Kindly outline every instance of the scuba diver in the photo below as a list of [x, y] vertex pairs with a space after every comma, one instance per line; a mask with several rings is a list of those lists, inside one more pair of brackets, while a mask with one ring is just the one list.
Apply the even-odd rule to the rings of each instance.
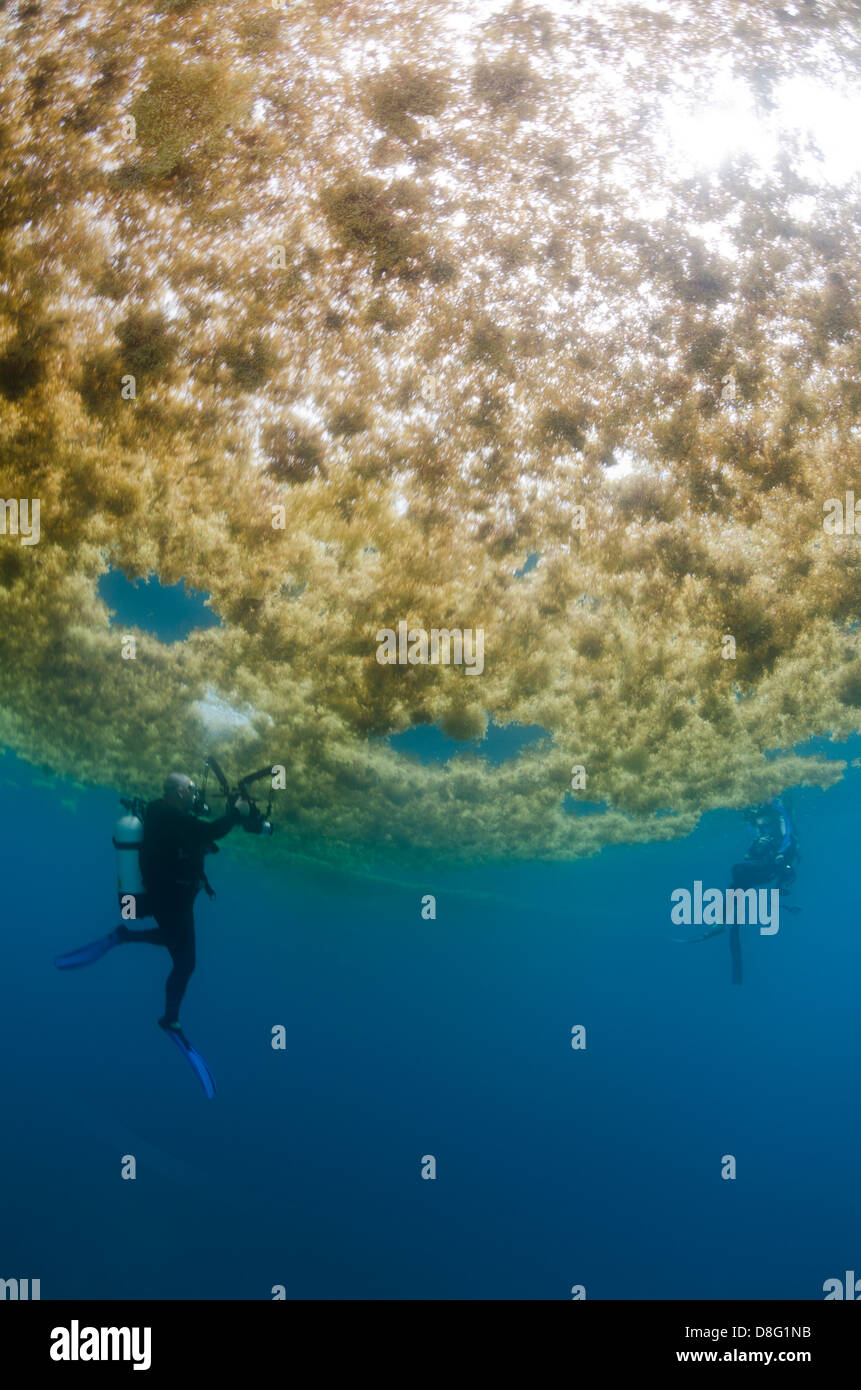
[[165, 986], [165, 1012], [157, 1023], [176, 1042], [194, 1067], [210, 1099], [215, 1087], [205, 1062], [182, 1034], [178, 1012], [195, 965], [194, 901], [201, 887], [214, 896], [204, 869], [204, 856], [219, 851], [216, 843], [240, 823], [251, 833], [271, 833], [271, 826], [251, 798], [247, 783], [272, 771], [268, 767], [243, 780], [233, 793], [214, 759], [207, 759], [207, 775], [211, 765], [227, 798], [226, 813], [211, 822], [198, 818], [209, 811], [203, 794], [188, 775], [174, 771], [165, 779], [162, 798], [145, 805], [139, 801], [123, 801], [130, 814], [119, 821], [114, 839], [119, 869], [120, 905], [131, 906], [133, 918], [153, 917], [158, 925], [154, 929], [132, 930], [124, 922], [106, 937], [56, 959], [57, 968], [68, 969], [93, 963], [117, 945], [137, 943], [165, 946], [173, 963]]
[[[754, 832], [754, 838], [743, 860], [733, 864], [731, 888], [741, 890], [761, 887], [770, 884], [782, 895], [788, 892], [796, 877], [796, 866], [800, 858], [797, 836], [789, 813], [781, 798], [773, 798], [768, 802], [749, 807], [744, 815]], [[733, 984], [742, 984], [742, 965], [739, 923], [716, 925], [699, 937], [685, 940], [703, 941], [729, 930], [732, 979]], [[783, 910], [795, 914], [801, 911], [798, 907], [784, 906]]]

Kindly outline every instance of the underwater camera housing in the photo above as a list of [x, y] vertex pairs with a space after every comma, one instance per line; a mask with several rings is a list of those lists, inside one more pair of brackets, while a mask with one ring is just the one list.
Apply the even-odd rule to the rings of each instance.
[[262, 813], [258, 805], [252, 801], [249, 801], [250, 809], [249, 817], [242, 823], [246, 833], [271, 836], [273, 832], [271, 821]]
[[205, 807], [206, 780], [211, 769], [229, 805], [233, 805], [239, 799], [246, 800], [250, 809], [249, 814], [242, 822], [242, 828], [249, 834], [272, 836], [273, 828], [270, 818], [271, 812], [271, 797], [264, 813], [251, 793], [250, 786], [253, 782], [273, 776], [274, 769], [270, 764], [240, 778], [235, 789], [231, 788], [224, 773], [216, 759], [210, 756], [205, 759], [204, 787], [200, 794]]

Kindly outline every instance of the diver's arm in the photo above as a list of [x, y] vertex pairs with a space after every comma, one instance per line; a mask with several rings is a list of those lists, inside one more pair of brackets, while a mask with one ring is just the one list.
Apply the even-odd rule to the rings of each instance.
[[225, 837], [241, 820], [242, 816], [236, 805], [231, 805], [222, 816], [213, 821], [192, 820], [191, 824], [193, 828], [191, 832], [196, 842], [202, 846]]

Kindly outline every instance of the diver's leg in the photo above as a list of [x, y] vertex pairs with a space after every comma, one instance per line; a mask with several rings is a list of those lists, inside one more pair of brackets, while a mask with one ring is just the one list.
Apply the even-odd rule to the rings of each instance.
[[131, 932], [126, 923], [121, 923], [107, 936], [74, 951], [55, 958], [55, 964], [62, 969], [77, 967], [93, 963], [115, 946], [135, 942], [168, 946], [168, 939], [161, 924], [157, 928]]
[[742, 963], [739, 928], [737, 923], [733, 923], [730, 928], [731, 977], [733, 984], [742, 984]]
[[193, 913], [190, 909], [174, 918], [169, 934], [168, 947], [174, 965], [167, 979], [165, 988], [166, 1006], [162, 1026], [172, 1027], [178, 1023], [179, 1009], [189, 981], [195, 967], [195, 939]]
[[[776, 876], [773, 864], [766, 860], [761, 862], [753, 861], [743, 861], [732, 866], [732, 888], [745, 890], [760, 887], [769, 882]], [[737, 922], [730, 926], [731, 978], [733, 984], [742, 984], [742, 962], [739, 927]]]
[[135, 943], [154, 944], [166, 946], [168, 942], [164, 930], [161, 926], [156, 928], [139, 931], [131, 931], [124, 923], [116, 929], [119, 943]]

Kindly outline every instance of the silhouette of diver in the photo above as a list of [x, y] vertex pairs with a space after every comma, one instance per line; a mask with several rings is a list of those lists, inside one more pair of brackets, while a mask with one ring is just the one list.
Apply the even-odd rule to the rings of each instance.
[[[768, 802], [749, 807], [745, 813], [745, 818], [753, 828], [755, 836], [743, 860], [733, 865], [731, 888], [745, 890], [770, 884], [782, 894], [788, 892], [796, 876], [796, 868], [800, 855], [796, 832], [789, 814], [781, 798], [774, 798]], [[729, 930], [732, 984], [742, 984], [742, 962], [739, 923], [719, 924], [693, 941], [703, 941]], [[801, 911], [798, 907], [784, 906], [783, 910], [793, 913]]]
[[198, 801], [198, 791], [190, 776], [175, 771], [165, 779], [162, 798], [148, 804], [144, 812], [140, 863], [145, 892], [141, 915], [155, 917], [157, 928], [132, 931], [123, 923], [107, 937], [56, 961], [64, 967], [92, 963], [115, 945], [136, 943], [166, 946], [173, 964], [165, 988], [165, 1012], [158, 1025], [185, 1042], [179, 1022], [179, 1009], [195, 965], [194, 900], [202, 885], [210, 896], [215, 896], [204, 871], [204, 855], [218, 851], [215, 843], [251, 813], [248, 801], [235, 798], [223, 816], [213, 821], [203, 821], [194, 814]]

